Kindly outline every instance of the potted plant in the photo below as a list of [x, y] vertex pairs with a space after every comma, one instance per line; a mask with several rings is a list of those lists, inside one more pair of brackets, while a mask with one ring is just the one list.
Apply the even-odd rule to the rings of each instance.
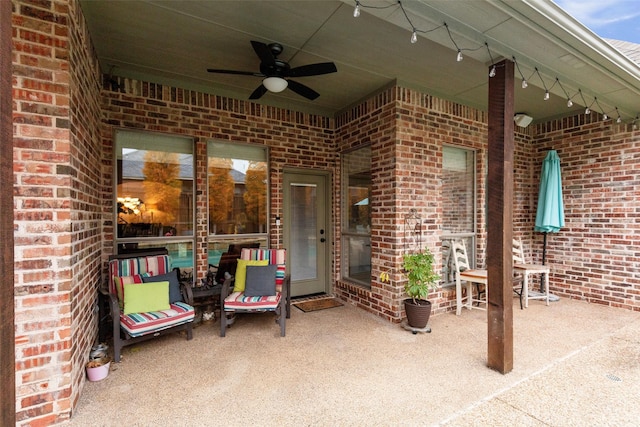
[[410, 254], [405, 254], [403, 258], [403, 267], [406, 273], [408, 279], [404, 287], [404, 291], [409, 298], [404, 300], [405, 310], [409, 326], [419, 329], [425, 328], [428, 322], [431, 312], [431, 302], [427, 300], [430, 291], [436, 289], [440, 277], [433, 269], [434, 257], [427, 247], [421, 252]]
[[90, 360], [86, 365], [86, 370], [87, 376], [90, 381], [99, 381], [107, 377], [109, 372], [111, 359], [107, 356], [99, 358]]

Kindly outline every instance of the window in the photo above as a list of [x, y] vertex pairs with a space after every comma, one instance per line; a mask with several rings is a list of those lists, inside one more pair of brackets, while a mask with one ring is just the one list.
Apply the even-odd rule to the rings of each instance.
[[343, 205], [342, 210], [343, 214], [342, 225], [342, 277], [370, 287], [371, 275], [371, 211], [370, 207], [371, 185], [371, 147], [365, 147], [343, 154], [342, 159], [342, 195]]
[[115, 191], [116, 241], [119, 253], [153, 247], [167, 247], [172, 258], [172, 266], [193, 268], [194, 180], [193, 139], [184, 137], [124, 130], [117, 130], [115, 134], [115, 163], [116, 187]]
[[210, 141], [208, 147], [207, 175], [208, 179], [208, 218], [209, 238], [208, 248], [209, 264], [218, 266], [221, 255], [225, 252], [231, 252], [247, 246], [267, 246], [268, 202], [268, 167], [266, 147]]
[[443, 220], [442, 246], [443, 250], [443, 283], [452, 284], [454, 279], [450, 274], [452, 267], [448, 262], [449, 239], [460, 239], [464, 241], [471, 265], [474, 265], [475, 257], [475, 239], [476, 227], [475, 202], [476, 198], [475, 189], [475, 152], [471, 150], [449, 146], [443, 146], [443, 178], [442, 182]]

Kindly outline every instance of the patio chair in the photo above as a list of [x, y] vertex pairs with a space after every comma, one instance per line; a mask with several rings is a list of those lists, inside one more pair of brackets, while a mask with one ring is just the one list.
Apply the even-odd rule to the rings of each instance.
[[[487, 270], [481, 269], [471, 269], [468, 258], [465, 243], [461, 240], [452, 240], [450, 247], [450, 257], [453, 262], [456, 286], [456, 315], [460, 315], [463, 306], [470, 310], [474, 308], [484, 310], [486, 310], [487, 294]], [[462, 291], [462, 282], [465, 282], [466, 294], [463, 298]], [[476, 296], [474, 299], [473, 288], [473, 284], [476, 284]], [[484, 309], [479, 306], [480, 303], [485, 304]], [[484, 291], [480, 289], [480, 285], [484, 285]], [[485, 298], [481, 298], [484, 293]], [[474, 302], [477, 306], [473, 307]]]
[[225, 280], [222, 288], [221, 297], [220, 336], [225, 337], [227, 328], [235, 322], [236, 315], [240, 313], [254, 313], [273, 312], [276, 316], [276, 321], [280, 326], [280, 335], [284, 337], [286, 318], [290, 318], [290, 275], [286, 275], [286, 249], [266, 249], [244, 248], [238, 261], [235, 276]]
[[160, 251], [111, 256], [109, 263], [109, 291], [104, 295], [108, 300], [113, 331], [114, 362], [120, 362], [122, 348], [169, 333], [185, 331], [187, 340], [192, 339], [192, 325], [195, 315], [191, 290], [191, 286], [179, 282], [178, 270], [170, 270], [170, 259], [165, 248]]
[[[531, 299], [541, 299], [546, 300], [546, 304], [548, 307], [550, 298], [549, 287], [549, 278], [550, 270], [549, 266], [538, 264], [533, 264], [527, 263], [524, 253], [522, 242], [518, 239], [513, 239], [513, 267], [514, 275], [519, 276], [522, 281], [521, 289], [519, 294], [521, 299], [521, 307], [523, 300], [525, 309], [528, 305], [528, 301]], [[540, 295], [531, 296], [529, 293], [530, 276], [540, 274], [542, 274], [543, 280], [544, 292]]]

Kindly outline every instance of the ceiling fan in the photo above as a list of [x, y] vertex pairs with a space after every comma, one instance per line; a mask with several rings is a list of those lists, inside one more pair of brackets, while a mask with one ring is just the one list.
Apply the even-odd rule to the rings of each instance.
[[252, 47], [261, 61], [259, 72], [242, 71], [218, 69], [208, 69], [207, 71], [213, 73], [217, 73], [254, 76], [259, 77], [264, 77], [262, 84], [254, 90], [249, 99], [258, 99], [264, 95], [267, 91], [276, 92], [280, 92], [288, 88], [294, 92], [310, 100], [316, 99], [320, 94], [305, 85], [289, 79], [291, 77], [302, 77], [326, 74], [337, 72], [337, 68], [333, 62], [316, 63], [292, 68], [286, 62], [276, 57], [283, 51], [282, 45], [278, 43], [267, 44], [256, 41], [251, 41]]

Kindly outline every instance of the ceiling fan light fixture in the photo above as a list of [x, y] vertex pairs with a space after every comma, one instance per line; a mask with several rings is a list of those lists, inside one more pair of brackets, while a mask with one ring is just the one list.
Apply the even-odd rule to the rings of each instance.
[[277, 93], [281, 92], [287, 88], [288, 84], [287, 80], [280, 77], [268, 77], [263, 80], [263, 85], [271, 92]]

